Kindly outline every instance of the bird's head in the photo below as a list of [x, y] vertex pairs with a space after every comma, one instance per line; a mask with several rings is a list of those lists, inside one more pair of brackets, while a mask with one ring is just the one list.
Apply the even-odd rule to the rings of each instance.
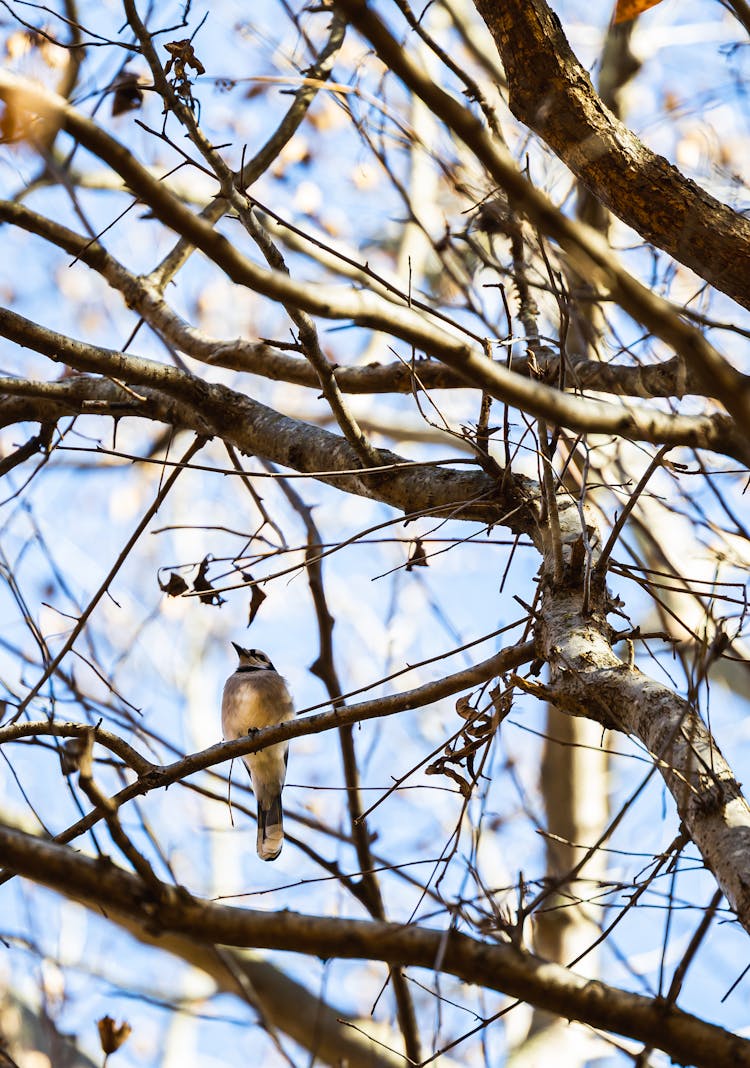
[[241, 647], [236, 643], [232, 642], [233, 647], [237, 653], [239, 660], [238, 669], [271, 670], [275, 670], [273, 664], [265, 653], [257, 649], [245, 649]]

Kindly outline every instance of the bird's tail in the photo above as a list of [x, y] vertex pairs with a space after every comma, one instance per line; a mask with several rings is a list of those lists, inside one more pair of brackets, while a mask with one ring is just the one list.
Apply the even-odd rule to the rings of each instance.
[[266, 861], [276, 860], [281, 851], [284, 837], [281, 798], [281, 792], [268, 804], [264, 805], [258, 802], [257, 852], [260, 858]]

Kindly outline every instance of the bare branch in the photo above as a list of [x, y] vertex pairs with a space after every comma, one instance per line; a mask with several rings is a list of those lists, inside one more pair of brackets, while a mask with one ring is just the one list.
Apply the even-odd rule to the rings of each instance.
[[511, 945], [484, 943], [458, 933], [407, 925], [300, 915], [289, 911], [269, 912], [209, 904], [164, 884], [159, 901], [149, 896], [139, 879], [110, 864], [104, 865], [56, 844], [40, 841], [8, 827], [0, 827], [0, 860], [22, 875], [94, 907], [105, 907], [130, 917], [147, 915], [154, 928], [168, 934], [187, 935], [203, 943], [258, 948], [274, 948], [323, 957], [379, 960], [389, 963], [437, 970], [526, 1001], [571, 1020], [580, 1020], [600, 1029], [626, 1034], [665, 1052], [677, 1063], [705, 1068], [736, 1068], [750, 1065], [750, 1042], [680, 1011], [647, 998], [582, 978], [560, 966], [546, 962]]

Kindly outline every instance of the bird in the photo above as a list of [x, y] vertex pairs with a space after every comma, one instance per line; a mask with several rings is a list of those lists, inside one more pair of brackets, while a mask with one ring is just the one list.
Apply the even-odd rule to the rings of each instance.
[[[238, 666], [225, 683], [222, 701], [222, 727], [225, 740], [238, 739], [264, 727], [290, 721], [295, 715], [292, 697], [286, 682], [265, 653], [256, 649], [246, 649], [232, 642], [239, 659]], [[281, 742], [242, 758], [248, 770], [257, 804], [257, 854], [264, 861], [274, 861], [281, 852], [284, 837], [281, 799], [288, 758], [288, 742]]]

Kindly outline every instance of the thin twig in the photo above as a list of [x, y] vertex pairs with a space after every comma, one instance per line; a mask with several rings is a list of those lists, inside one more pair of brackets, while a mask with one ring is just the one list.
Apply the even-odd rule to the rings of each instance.
[[[112, 567], [85, 609], [60, 651], [46, 667], [41, 677], [24, 699], [20, 703], [15, 714], [8, 722], [11, 724], [17, 721], [45, 683], [52, 675], [74, 644], [95, 608], [106, 592], [118, 572], [127, 559], [132, 549], [147, 526], [160, 507], [182, 470], [182, 466], [177, 466], [165, 481], [160, 491], [120, 553]], [[201, 436], [197, 436], [181, 460], [181, 464], [185, 465], [203, 446], [207, 439]]]
[[664, 445], [658, 451], [647, 468], [624, 507], [615, 524], [595, 566], [595, 571], [601, 574], [606, 570], [607, 561], [627, 520], [637, 501], [656, 469], [660, 466], [663, 459], [672, 446]]

